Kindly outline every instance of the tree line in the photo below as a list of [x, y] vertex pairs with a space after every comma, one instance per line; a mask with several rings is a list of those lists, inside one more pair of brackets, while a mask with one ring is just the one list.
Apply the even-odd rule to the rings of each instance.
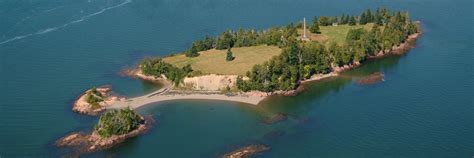
[[297, 36], [297, 26], [292, 23], [284, 27], [273, 27], [268, 29], [262, 30], [257, 30], [253, 29], [245, 30], [241, 28], [236, 31], [230, 30], [225, 31], [216, 37], [207, 36], [203, 39], [193, 42], [190, 48], [185, 51], [185, 55], [188, 57], [194, 57], [199, 56], [198, 52], [208, 50], [214, 48], [218, 50], [223, 50], [228, 49], [234, 47], [245, 47], [261, 45], [265, 44], [268, 45], [273, 45], [283, 47], [285, 47], [289, 38]]

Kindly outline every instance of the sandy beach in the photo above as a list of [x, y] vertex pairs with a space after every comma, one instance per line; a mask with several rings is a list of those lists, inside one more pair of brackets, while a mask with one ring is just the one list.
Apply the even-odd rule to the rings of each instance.
[[265, 96], [260, 96], [252, 95], [254, 96], [241, 95], [229, 96], [221, 94], [159, 94], [155, 95], [151, 94], [153, 95], [148, 95], [117, 101], [112, 105], [107, 107], [109, 109], [118, 109], [128, 107], [135, 109], [148, 104], [153, 103], [164, 101], [175, 100], [195, 99], [206, 100], [218, 100], [231, 101], [245, 103], [254, 105], [258, 105], [259, 102], [266, 98]]
[[[152, 93], [146, 95], [133, 98], [122, 99], [114, 102], [113, 104], [107, 107], [107, 109], [118, 109], [128, 107], [135, 109], [148, 104], [160, 102], [164, 101], [177, 100], [195, 99], [202, 100], [217, 100], [237, 102], [249, 104], [253, 105], [257, 105], [268, 96], [272, 94], [261, 92], [254, 92], [240, 93], [236, 95], [227, 95], [215, 93], [168, 93], [172, 89], [172, 85], [166, 84], [166, 86]], [[315, 81], [330, 77], [337, 76], [339, 73], [331, 72], [333, 73], [315, 75], [310, 78], [301, 82]], [[139, 78], [145, 79], [150, 78], [149, 76], [144, 75]]]

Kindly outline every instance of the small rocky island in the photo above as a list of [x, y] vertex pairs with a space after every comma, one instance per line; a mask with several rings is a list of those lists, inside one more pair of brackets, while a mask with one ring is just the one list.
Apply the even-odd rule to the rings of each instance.
[[116, 101], [117, 101], [121, 99], [124, 99], [112, 94], [111, 87], [112, 86], [102, 86], [100, 87], [94, 87], [86, 91], [78, 97], [78, 99], [74, 102], [72, 110], [79, 113], [89, 115], [96, 115], [106, 110], [106, 107], [111, 105]]
[[250, 145], [248, 146], [242, 147], [228, 153], [223, 156], [223, 158], [248, 158], [269, 150], [271, 148], [264, 145]]
[[98, 124], [96, 124], [94, 129], [92, 132], [87, 134], [79, 132], [75, 132], [57, 140], [55, 144], [59, 147], [70, 147], [79, 154], [86, 153], [107, 149], [112, 147], [123, 142], [128, 139], [139, 135], [145, 133], [151, 126], [153, 119], [141, 116], [130, 109], [126, 108], [127, 109], [114, 110], [105, 112], [100, 118]]

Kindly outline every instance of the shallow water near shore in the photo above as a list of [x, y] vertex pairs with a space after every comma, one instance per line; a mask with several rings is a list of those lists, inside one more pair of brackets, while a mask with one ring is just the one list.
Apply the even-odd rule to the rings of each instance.
[[[270, 146], [271, 150], [257, 157], [473, 157], [474, 144], [473, 65], [474, 57], [472, 11], [473, 2], [468, 0], [450, 1], [371, 1], [367, 0], [346, 2], [321, 0], [304, 0], [297, 2], [288, 0], [236, 1], [216, 0], [196, 1], [128, 0], [32, 1], [0, 0], [0, 96], [0, 157], [55, 157], [68, 155], [70, 151], [52, 146], [55, 140], [73, 131], [90, 131], [99, 118], [75, 114], [71, 110], [73, 100], [85, 90], [93, 86], [110, 84], [115, 92], [130, 97], [142, 95], [156, 90], [160, 86], [118, 75], [121, 70], [134, 65], [144, 57], [183, 51], [196, 39], [203, 38], [206, 34], [215, 35], [229, 28], [264, 28], [318, 15], [339, 15], [343, 13], [358, 13], [370, 7], [384, 6], [394, 10], [408, 10], [412, 19], [421, 21], [424, 33], [410, 52], [401, 56], [394, 56], [368, 62], [354, 70], [343, 73], [340, 77], [333, 77], [303, 85], [305, 91], [294, 97], [272, 97], [263, 101], [260, 106], [221, 101], [194, 100], [172, 101], [152, 104], [138, 109], [139, 113], [152, 115], [157, 120], [151, 131], [109, 150], [83, 155], [89, 157], [217, 157], [242, 145], [258, 143]], [[383, 72], [386, 81], [370, 85], [360, 85], [355, 82], [357, 77], [369, 75], [375, 72]], [[262, 120], [280, 113], [287, 114], [288, 119], [267, 126]]]

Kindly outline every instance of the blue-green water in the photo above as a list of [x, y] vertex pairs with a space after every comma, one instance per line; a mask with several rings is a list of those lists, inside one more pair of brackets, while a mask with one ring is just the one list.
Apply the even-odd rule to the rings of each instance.
[[[295, 97], [275, 97], [267, 100], [259, 107], [237, 103], [216, 101], [177, 101], [155, 104], [139, 109], [142, 114], [153, 114], [157, 122], [152, 130], [115, 148], [85, 156], [142, 157], [217, 157], [223, 153], [245, 144], [258, 143], [269, 145], [272, 149], [258, 157], [470, 157], [474, 156], [473, 53], [473, 0], [443, 1], [439, 0], [379, 1], [366, 0], [350, 1], [306, 0], [297, 1], [283, 0], [118, 0], [0, 0], [0, 157], [55, 157], [68, 155], [68, 151], [53, 146], [54, 141], [68, 133], [79, 130], [88, 131], [98, 119], [71, 112], [71, 105], [76, 96], [89, 87], [106, 84], [111, 84], [116, 92], [129, 96], [136, 96], [154, 91], [155, 85], [120, 76], [116, 73], [128, 66], [132, 66], [144, 57], [182, 51], [193, 41], [207, 34], [214, 35], [229, 28], [262, 28], [284, 24], [314, 15], [339, 15], [343, 13], [358, 13], [366, 9], [384, 6], [394, 10], [408, 10], [414, 20], [421, 20], [424, 34], [417, 42], [417, 47], [404, 56], [388, 58], [371, 62], [338, 78], [333, 78], [305, 85], [306, 91]], [[356, 85], [352, 76], [358, 76], [382, 70], [385, 75], [385, 82], [366, 86]], [[273, 125], [262, 124], [262, 119], [281, 112], [290, 114], [289, 120]]]

